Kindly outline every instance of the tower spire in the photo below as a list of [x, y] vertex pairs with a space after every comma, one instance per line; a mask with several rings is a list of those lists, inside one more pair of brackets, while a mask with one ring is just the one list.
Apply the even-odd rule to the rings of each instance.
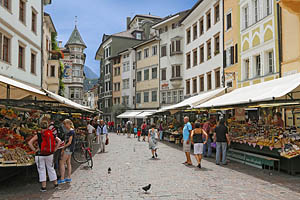
[[76, 17], [75, 15], [75, 27], [77, 27], [78, 19], [77, 15]]

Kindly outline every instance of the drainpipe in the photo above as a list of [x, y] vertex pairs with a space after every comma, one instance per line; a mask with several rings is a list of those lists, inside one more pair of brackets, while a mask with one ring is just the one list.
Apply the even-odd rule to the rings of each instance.
[[43, 74], [44, 65], [43, 67], [44, 61], [44, 54], [43, 50], [44, 52], [43, 46], [44, 46], [43, 42], [44, 44], [43, 39], [44, 33], [43, 29], [44, 23], [43, 25], [44, 21], [44, 6], [43, 2], [45, 1], [41, 1], [41, 11], [42, 9], [41, 16], [41, 88], [43, 88], [43, 76], [44, 72]]
[[282, 14], [280, 5], [277, 2], [277, 16], [278, 32], [278, 43], [279, 59], [279, 77], [282, 77]]
[[160, 60], [161, 62], [160, 57], [161, 59], [160, 54], [160, 41], [161, 41], [159, 36], [158, 40], [159, 39], [158, 43], [158, 47], [157, 51], [159, 52], [158, 54], [159, 58], [158, 61], [159, 59], [158, 68], [158, 84], [159, 82], [158, 87], [158, 95], [157, 93], [158, 97], [158, 106], [159, 104], [158, 108], [159, 106], [158, 110], [159, 109], [161, 105], [161, 100], [160, 102], [161, 98], [160, 100], [161, 97], [160, 92]]
[[225, 66], [226, 68], [225, 64], [224, 51], [225, 43], [224, 39], [225, 41], [224, 37], [225, 39], [224, 32], [224, 25], [225, 27], [224, 18], [224, 0], [222, 0], [222, 52], [223, 66], [223, 70], [222, 68], [223, 74], [222, 79], [224, 89], [225, 87]]
[[136, 79], [135, 84], [135, 97], [134, 108], [136, 111], [137, 97], [137, 82], [138, 84], [137, 79], [137, 50], [133, 48], [135, 55], [135, 60], [134, 58], [135, 66], [135, 81]]

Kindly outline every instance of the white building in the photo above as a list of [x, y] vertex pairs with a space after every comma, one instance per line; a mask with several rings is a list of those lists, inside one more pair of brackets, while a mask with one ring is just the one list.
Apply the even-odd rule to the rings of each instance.
[[118, 54], [122, 57], [121, 60], [121, 65], [122, 89], [122, 104], [127, 107], [133, 109], [135, 108], [135, 86], [136, 82], [135, 75], [135, 66], [136, 68], [135, 55], [136, 53], [134, 49], [130, 48]]
[[198, 1], [186, 16], [181, 22], [184, 26], [185, 37], [184, 50], [184, 69], [185, 93], [186, 97], [206, 91], [212, 90], [223, 86], [222, 82], [223, 72], [223, 46], [222, 42], [223, 34], [223, 26], [222, 1], [218, 0], [204, 0], [202, 1]]
[[37, 1], [19, 0], [1, 0], [0, 3], [0, 74], [7, 76], [26, 83], [35, 87], [41, 87], [42, 61], [41, 50], [42, 52], [42, 34], [43, 2], [42, 0]]
[[159, 34], [160, 44], [160, 97], [161, 107], [170, 104], [175, 104], [184, 100], [184, 83], [183, 79], [184, 69], [184, 64], [183, 62], [184, 58], [183, 54], [184, 40], [184, 27], [180, 25], [180, 21], [189, 11], [184, 11], [167, 17], [160, 22], [151, 27], [154, 29], [156, 29]]

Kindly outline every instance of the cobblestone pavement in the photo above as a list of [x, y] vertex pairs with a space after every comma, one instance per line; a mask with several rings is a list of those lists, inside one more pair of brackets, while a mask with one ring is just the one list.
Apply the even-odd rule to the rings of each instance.
[[[51, 189], [49, 184], [47, 193], [39, 193], [39, 185], [34, 181], [22, 184], [18, 178], [11, 180], [4, 185], [0, 186], [0, 199], [66, 199], [71, 200], [92, 199], [110, 200], [159, 199], [189, 199], [244, 200], [269, 200], [273, 199], [280, 200], [300, 200], [300, 177], [276, 173], [269, 175], [261, 170], [233, 162], [229, 163], [226, 167], [220, 166], [216, 166], [213, 159], [207, 159], [202, 162], [203, 168], [189, 167], [181, 164], [185, 159], [183, 152], [178, 148], [168, 143], [159, 143], [158, 159], [151, 159], [151, 154], [148, 148], [148, 144], [144, 142], [137, 142], [136, 139], [110, 134], [110, 144], [107, 148], [108, 153], [98, 154], [94, 157], [94, 167], [91, 171], [83, 165], [76, 169], [72, 175], [73, 180], [71, 184], [65, 184], [58, 190]], [[152, 187], [149, 193], [145, 194], [140, 187], [151, 183]], [[111, 174], [107, 174], [109, 166], [112, 170]], [[194, 165], [197, 161], [193, 158]]]

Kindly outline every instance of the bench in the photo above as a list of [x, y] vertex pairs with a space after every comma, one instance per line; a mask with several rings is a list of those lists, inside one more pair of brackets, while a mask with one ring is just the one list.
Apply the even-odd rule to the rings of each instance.
[[270, 170], [272, 166], [273, 171], [275, 168], [275, 164], [277, 161], [278, 165], [278, 171], [280, 171], [280, 159], [278, 159], [271, 157], [261, 155], [247, 152], [233, 149], [229, 149], [228, 152], [228, 159], [232, 160], [255, 167], [263, 169], [265, 169], [266, 166], [268, 166], [269, 171]]

